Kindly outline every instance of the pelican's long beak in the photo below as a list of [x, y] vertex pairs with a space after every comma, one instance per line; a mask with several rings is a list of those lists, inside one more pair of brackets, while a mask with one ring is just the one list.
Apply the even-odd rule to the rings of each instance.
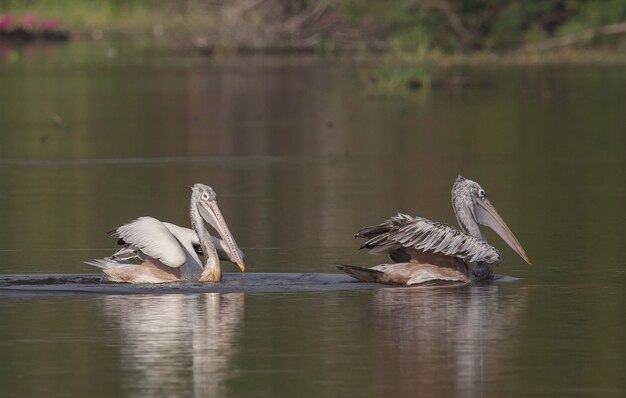
[[201, 215], [212, 227], [216, 229], [219, 234], [226, 245], [229, 256], [232, 262], [238, 265], [241, 271], [245, 273], [245, 265], [241, 255], [241, 251], [235, 241], [221, 213], [221, 212], [215, 200], [208, 202], [200, 202], [199, 210]]
[[480, 198], [476, 200], [475, 213], [476, 221], [481, 224], [489, 227], [495, 231], [512, 249], [530, 265], [531, 261], [522, 246], [492, 205], [487, 198]]

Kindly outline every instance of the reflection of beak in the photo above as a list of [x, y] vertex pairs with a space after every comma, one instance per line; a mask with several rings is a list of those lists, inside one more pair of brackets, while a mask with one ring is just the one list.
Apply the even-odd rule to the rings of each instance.
[[489, 227], [495, 231], [512, 249], [530, 265], [531, 261], [523, 248], [517, 239], [499, 215], [491, 203], [485, 198], [483, 199], [478, 199], [475, 208], [476, 221], [481, 224]]
[[216, 201], [205, 202], [201, 201], [199, 209], [201, 215], [209, 224], [215, 228], [225, 243], [232, 262], [238, 265], [242, 272], [245, 272], [245, 265], [241, 256], [241, 252], [236, 243], [221, 213]]

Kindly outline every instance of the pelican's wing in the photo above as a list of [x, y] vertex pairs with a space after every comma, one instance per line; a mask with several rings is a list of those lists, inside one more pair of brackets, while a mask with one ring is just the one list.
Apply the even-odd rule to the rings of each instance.
[[[411, 248], [420, 252], [432, 252], [460, 258], [468, 262], [483, 261], [494, 263], [501, 261], [501, 255], [495, 248], [484, 241], [462, 232], [447, 224], [435, 222], [419, 217], [412, 217], [398, 212], [398, 215], [393, 217], [379, 225], [363, 228], [354, 235], [368, 239], [361, 247], [369, 249], [371, 253], [380, 254], [389, 254], [395, 262], [394, 255], [398, 257], [410, 256]], [[403, 258], [400, 262], [408, 260]]]
[[126, 243], [138, 249], [146, 255], [157, 260], [170, 267], [179, 267], [185, 264], [187, 258], [184, 250], [178, 241], [166, 227], [163, 223], [156, 219], [151, 217], [145, 216], [110, 231], [109, 235], [114, 236], [122, 240]]
[[[181, 238], [188, 239], [192, 244], [195, 251], [198, 255], [203, 255], [198, 236], [194, 230], [189, 228], [183, 227], [167, 222], [163, 222], [162, 224], [175, 235], [179, 235]], [[211, 235], [210, 237], [220, 260], [228, 261], [232, 261], [229, 251], [224, 241]], [[244, 254], [240, 249], [240, 257], [244, 259]]]

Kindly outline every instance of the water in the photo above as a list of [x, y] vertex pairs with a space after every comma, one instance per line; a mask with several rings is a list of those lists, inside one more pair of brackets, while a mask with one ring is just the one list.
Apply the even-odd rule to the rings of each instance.
[[79, 45], [15, 54], [0, 63], [0, 273], [93, 273], [82, 261], [109, 254], [114, 244], [104, 231], [144, 214], [188, 226], [189, 184], [202, 181], [215, 188], [223, 215], [245, 253], [249, 272], [334, 272], [334, 262], [371, 265], [383, 260], [359, 251], [353, 232], [401, 211], [455, 224], [449, 199], [452, 182], [458, 173], [478, 181], [534, 261], [529, 268], [491, 231], [486, 237], [503, 251], [506, 263], [497, 271], [522, 280], [458, 289], [401, 289], [284, 293], [4, 296], [0, 300], [0, 396], [218, 396], [241, 397], [342, 396], [625, 396], [626, 273], [622, 254], [626, 233], [626, 145], [624, 101], [626, 70], [620, 66], [490, 67], [452, 70], [481, 84], [403, 95], [381, 94], [361, 84], [375, 69], [353, 61], [309, 58], [174, 59], [122, 48], [117, 59]]

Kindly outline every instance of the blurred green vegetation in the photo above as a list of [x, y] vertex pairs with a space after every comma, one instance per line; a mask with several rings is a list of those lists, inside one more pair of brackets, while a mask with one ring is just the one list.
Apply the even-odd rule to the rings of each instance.
[[533, 42], [563, 35], [582, 32], [586, 30], [626, 21], [626, 1], [620, 0], [593, 1], [575, 0], [537, 0], [533, 1], [513, 0], [468, 0], [430, 1], [410, 0], [406, 1], [394, 0], [381, 1], [375, 0], [341, 0], [339, 9], [345, 20], [355, 25], [361, 24], [365, 21], [371, 21], [371, 29], [380, 33], [392, 48], [400, 50], [420, 50], [432, 48], [447, 50], [478, 49], [506, 49], [528, 42]]
[[[44, 18], [57, 18], [70, 30], [89, 32], [95, 30], [126, 33], [130, 39], [132, 35], [145, 34], [158, 37], [176, 37], [179, 42], [186, 42], [196, 46], [242, 46], [262, 48], [288, 44], [296, 47], [351, 48], [367, 48], [424, 53], [434, 50], [452, 52], [479, 50], [500, 51], [565, 35], [580, 34], [612, 24], [626, 23], [626, 0], [587, 1], [583, 0], [291, 0], [8, 0], [0, 0], [0, 14], [11, 14], [19, 17], [29, 14]], [[592, 35], [593, 43], [624, 45], [623, 30], [619, 33]]]

